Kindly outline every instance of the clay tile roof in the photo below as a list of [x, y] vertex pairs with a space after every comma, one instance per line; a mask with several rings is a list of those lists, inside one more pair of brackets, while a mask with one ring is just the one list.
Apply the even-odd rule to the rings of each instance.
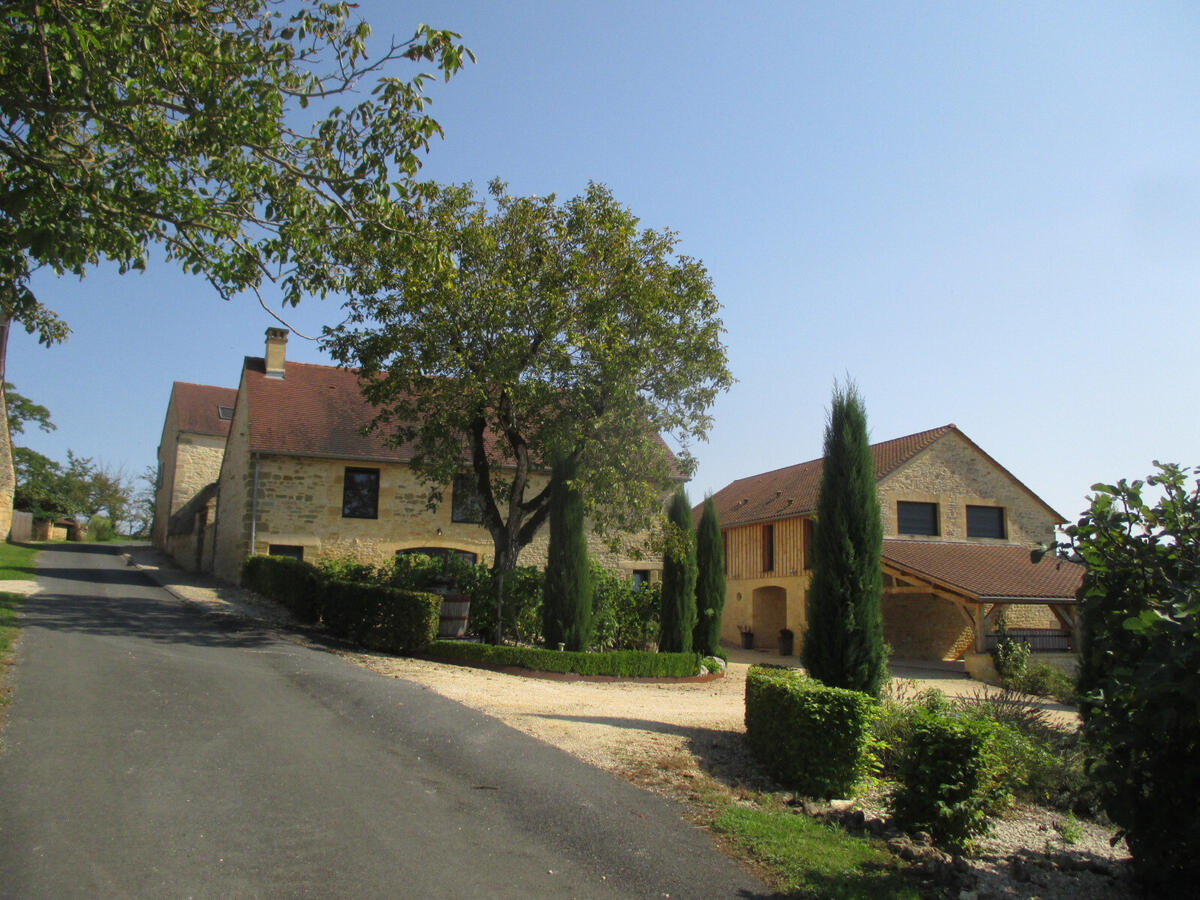
[[267, 378], [263, 358], [246, 357], [244, 368], [248, 413], [250, 450], [257, 452], [384, 461], [409, 460], [412, 455], [411, 448], [388, 446], [384, 432], [362, 433], [362, 428], [374, 418], [373, 408], [361, 396], [355, 370], [287, 361], [284, 379]]
[[[712, 495], [722, 527], [745, 524], [811, 513], [816, 509], [823, 464], [822, 458], [738, 480]], [[950, 431], [957, 430], [953, 424], [872, 445], [877, 480], [882, 478]]]
[[1082, 565], [1048, 555], [1037, 564], [1031, 563], [1030, 549], [1018, 546], [958, 543], [933, 541], [884, 540], [882, 554], [885, 565], [983, 600], [1053, 600], [1073, 602], [1085, 571]]
[[237, 394], [236, 389], [174, 381], [172, 393], [178, 416], [179, 430], [200, 434], [228, 436], [231, 420], [219, 418], [219, 407], [227, 407], [232, 410], [236, 402]]
[[[410, 460], [413, 455], [413, 445], [389, 446], [386, 430], [363, 434], [362, 429], [375, 417], [375, 409], [361, 396], [356, 370], [322, 365], [286, 362], [284, 379], [267, 377], [263, 357], [245, 357], [243, 375], [248, 405], [249, 445], [252, 452], [385, 462]], [[490, 452], [495, 447], [495, 435], [489, 433], [484, 437]], [[659, 436], [658, 441], [674, 462], [674, 456]]]

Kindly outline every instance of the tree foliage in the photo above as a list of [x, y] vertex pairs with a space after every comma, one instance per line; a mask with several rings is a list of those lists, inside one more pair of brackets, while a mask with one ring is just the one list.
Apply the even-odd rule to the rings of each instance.
[[574, 465], [570, 460], [559, 460], [555, 465], [549, 516], [549, 544], [545, 583], [543, 591], [543, 634], [546, 645], [552, 649], [563, 643], [569, 651], [587, 651], [590, 647], [593, 630], [593, 582], [586, 538], [582, 497], [573, 483]]
[[16, 480], [13, 508], [31, 513], [37, 521], [81, 517], [89, 519], [102, 514], [116, 528], [123, 524], [137, 527], [136, 486], [123, 469], [78, 456], [68, 449], [66, 465], [61, 464], [28, 448], [18, 447], [13, 449]]
[[[471, 55], [452, 32], [419, 26], [410, 40], [392, 43], [374, 59], [367, 58], [368, 25], [351, 21], [350, 3], [297, 0], [287, 8], [272, 0], [102, 0], [96, 3], [11, 0], [0, 15], [0, 381], [10, 323], [17, 323], [47, 345], [67, 338], [68, 325], [34, 295], [30, 278], [38, 270], [79, 275], [106, 259], [124, 272], [143, 269], [154, 244], [187, 272], [203, 275], [222, 298], [250, 289], [267, 308], [260, 288], [275, 283], [286, 303], [340, 289], [345, 272], [341, 262], [363, 242], [387, 241], [412, 253], [430, 252], [406, 220], [420, 154], [441, 129], [426, 112], [428, 71], [407, 80], [382, 74], [400, 59], [432, 64], [447, 80]], [[11, 513], [12, 457], [7, 431], [0, 429], [0, 533], [6, 533]], [[375, 80], [371, 92], [343, 107], [332, 104], [354, 92], [364, 79]]]
[[714, 502], [709, 496], [704, 502], [696, 537], [697, 553], [697, 569], [696, 598], [697, 618], [693, 636], [692, 650], [712, 656], [719, 650], [722, 617], [726, 591], [723, 542]]
[[[1200, 470], [1155, 462], [1159, 472], [1143, 480], [1094, 485], [1090, 509], [1067, 531], [1069, 546], [1088, 567], [1080, 590], [1082, 654], [1079, 688], [1082, 694], [1083, 736], [1093, 756], [1092, 777], [1098, 782], [1107, 815], [1124, 831], [1142, 880], [1162, 895], [1191, 893], [1200, 877], [1200, 820], [1195, 811], [1200, 792], [1200, 477]], [[1142, 496], [1146, 486], [1160, 495], [1155, 503]]]
[[830, 686], [849, 688], [877, 696], [887, 675], [886, 655], [882, 634], [882, 523], [864, 405], [854, 383], [835, 387], [824, 439], [824, 459], [819, 494], [813, 553], [813, 575], [806, 609], [807, 627], [802, 652], [804, 665], [812, 675]]
[[15, 386], [8, 382], [3, 382], [4, 399], [8, 412], [8, 425], [11, 434], [23, 434], [26, 424], [33, 423], [41, 430], [45, 432], [54, 431], [56, 427], [51, 420], [50, 412], [46, 407], [36, 403], [16, 392]]
[[[157, 244], [186, 271], [204, 274], [222, 296], [278, 280], [288, 302], [336, 288], [341, 274], [335, 261], [363, 227], [407, 233], [396, 207], [438, 126], [425, 112], [427, 72], [408, 80], [379, 74], [398, 58], [433, 63], [447, 79], [469, 55], [453, 33], [420, 26], [410, 40], [392, 44], [375, 59], [367, 59], [368, 25], [351, 21], [349, 3], [297, 0], [288, 11], [270, 0], [110, 0], [94, 3], [53, 3], [19, 0], [4, 4], [0, 41], [0, 311], [48, 344], [66, 337], [67, 326], [34, 296], [28, 280], [37, 268], [80, 275], [104, 258], [126, 271], [145, 267], [150, 246]], [[369, 95], [345, 107], [328, 106], [370, 76], [377, 80]], [[324, 107], [317, 117], [302, 111], [314, 101]]]
[[682, 484], [674, 492], [668, 508], [668, 520], [664, 537], [664, 552], [663, 557], [661, 631], [659, 646], [660, 652], [690, 652], [693, 648], [693, 634], [697, 618], [696, 599], [697, 565], [696, 544], [690, 504]]
[[[347, 323], [326, 332], [325, 345], [340, 362], [360, 367], [364, 396], [381, 411], [373, 424], [413, 450], [413, 468], [431, 487], [431, 504], [464, 468], [473, 474], [498, 571], [509, 569], [547, 517], [554, 478], [540, 479], [547, 461], [561, 457], [577, 464], [576, 478], [593, 528], [609, 535], [642, 529], [661, 514], [661, 497], [673, 474], [693, 468], [687, 444], [707, 434], [710, 404], [730, 383], [716, 301], [704, 266], [675, 252], [676, 238], [670, 231], [638, 230], [638, 220], [600, 184], [561, 204], [553, 197], [510, 197], [500, 182], [491, 183], [491, 209], [469, 186], [444, 188], [420, 212], [453, 266], [437, 269], [389, 244], [382, 244], [354, 267]], [[684, 449], [674, 464], [658, 435], [673, 436]]]

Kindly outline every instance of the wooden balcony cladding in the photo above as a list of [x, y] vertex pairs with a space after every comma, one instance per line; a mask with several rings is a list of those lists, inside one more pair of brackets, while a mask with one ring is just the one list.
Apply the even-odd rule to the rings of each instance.
[[[783, 577], [802, 575], [804, 571], [804, 523], [808, 517], [794, 517], [766, 523], [757, 523], [723, 529], [726, 576], [730, 578], [755, 578], [775, 576]], [[763, 540], [773, 532], [774, 552], [766, 548]], [[764, 568], [768, 563], [773, 567], [769, 570]]]

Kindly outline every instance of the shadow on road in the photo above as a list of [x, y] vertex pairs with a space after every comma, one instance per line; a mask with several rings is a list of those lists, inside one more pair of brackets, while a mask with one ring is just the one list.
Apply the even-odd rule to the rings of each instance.
[[[168, 644], [251, 648], [270, 643], [272, 639], [268, 633], [253, 623], [230, 616], [190, 610], [156, 598], [83, 596], [57, 593], [43, 593], [30, 598], [25, 604], [21, 618], [23, 627], [117, 637], [130, 637]], [[147, 583], [143, 576], [137, 583]], [[86, 580], [81, 572], [79, 580]]]

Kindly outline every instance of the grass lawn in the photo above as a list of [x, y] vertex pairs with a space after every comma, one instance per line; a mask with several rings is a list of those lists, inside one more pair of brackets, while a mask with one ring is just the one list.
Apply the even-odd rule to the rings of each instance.
[[[38, 550], [24, 546], [2, 543], [0, 547], [0, 589], [4, 580], [25, 580], [34, 578], [33, 562]], [[17, 634], [16, 617], [18, 608], [23, 599], [22, 595], [0, 591], [0, 664], [4, 663]], [[4, 694], [0, 690], [0, 706], [4, 703]]]
[[850, 900], [857, 897], [866, 900], [918, 900], [922, 895], [911, 876], [902, 873], [894, 856], [881, 846], [796, 812], [763, 796], [752, 806], [724, 802], [714, 812], [708, 826], [735, 847], [739, 856], [753, 860], [768, 873], [776, 888], [790, 896]]

